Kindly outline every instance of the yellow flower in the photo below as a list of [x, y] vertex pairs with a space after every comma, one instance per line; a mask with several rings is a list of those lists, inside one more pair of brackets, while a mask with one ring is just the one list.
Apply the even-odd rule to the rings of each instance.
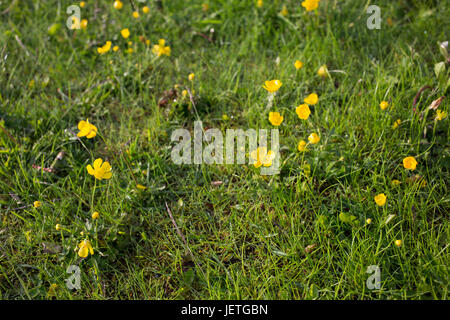
[[298, 151], [303, 152], [307, 151], [306, 150], [307, 143], [305, 142], [307, 141], [302, 140], [300, 141], [299, 141], [298, 145], [297, 149], [298, 147]]
[[193, 73], [189, 74], [188, 79], [189, 81], [193, 81], [195, 77], [195, 75], [196, 74]]
[[395, 240], [395, 244], [398, 248], [399, 247], [402, 245], [402, 240]]
[[120, 49], [119, 48], [118, 46], [114, 46], [113, 49], [114, 52], [116, 52]]
[[35, 209], [36, 208], [37, 208], [41, 206], [42, 205], [40, 201], [34, 201], [33, 205]]
[[308, 138], [309, 142], [312, 144], [316, 144], [320, 141], [320, 137], [315, 133], [312, 133]]
[[224, 114], [222, 116], [222, 120], [226, 121], [230, 119], [229, 118], [228, 115]]
[[403, 159], [403, 164], [404, 168], [405, 168], [409, 170], [415, 170], [418, 163], [414, 157], [407, 157]]
[[133, 48], [129, 48], [124, 51], [130, 54], [134, 52], [134, 49]]
[[288, 15], [288, 11], [286, 6], [284, 5], [282, 8], [281, 12], [280, 13], [281, 15], [286, 16]]
[[301, 4], [307, 11], [311, 11], [317, 9], [320, 0], [306, 0], [301, 3]]
[[206, 3], [203, 3], [202, 5], [202, 9], [204, 12], [208, 11], [209, 7], [210, 6]]
[[114, 8], [118, 10], [122, 9], [123, 5], [123, 3], [122, 2], [118, 0], [119, 1], [114, 1], [113, 6]]
[[60, 224], [56, 224], [55, 227], [56, 230], [59, 231], [63, 228], [62, 227]]
[[82, 258], [86, 258], [90, 252], [91, 255], [95, 254], [94, 253], [93, 248], [89, 240], [82, 240], [78, 245], [78, 249], [79, 247], [78, 255]]
[[263, 5], [263, 0], [258, 0], [257, 3], [257, 7], [261, 8]]
[[126, 29], [122, 29], [121, 32], [122, 37], [126, 39], [129, 37], [130, 33], [128, 28], [124, 28]]
[[139, 15], [140, 16], [138, 11], [134, 11], [132, 14], [133, 17], [137, 19], [138, 17], [139, 19]]
[[318, 101], [318, 95], [315, 93], [313, 93], [308, 96], [308, 97], [304, 99], [304, 102], [309, 105], [315, 105]]
[[52, 297], [56, 295], [56, 290], [58, 287], [58, 285], [56, 284], [51, 284], [47, 293], [48, 297]]
[[88, 119], [85, 121], [83, 120], [78, 123], [78, 128], [80, 131], [77, 135], [77, 137], [82, 137], [87, 136], [85, 137], [89, 139], [92, 138], [96, 136], [98, 130], [96, 126], [90, 123], [89, 123]]
[[111, 47], [111, 41], [106, 41], [105, 45], [101, 47], [98, 47], [97, 50], [99, 54], [103, 54], [109, 51]]
[[80, 2], [80, 7], [83, 8], [85, 7], [85, 2], [83, 1]]
[[401, 123], [401, 119], [397, 119], [394, 123], [393, 125], [393, 129], [396, 129]]
[[401, 181], [395, 179], [391, 181], [391, 183], [393, 186], [397, 186], [401, 184]]
[[366, 221], [366, 224], [371, 224], [372, 223], [372, 219], [370, 218], [369, 217]]
[[283, 121], [283, 116], [281, 116], [279, 112], [269, 112], [269, 120], [271, 124], [275, 126], [279, 126]]
[[73, 30], [75, 29], [79, 29], [81, 27], [80, 24], [80, 20], [76, 17], [72, 17], [72, 24], [70, 28]]
[[140, 184], [137, 184], [137, 188], [141, 190], [146, 190], [147, 188], [147, 187]]
[[384, 206], [386, 202], [386, 198], [385, 194], [381, 193], [381, 194], [376, 195], [374, 198], [375, 201], [378, 206]]
[[93, 218], [91, 219], [97, 219], [99, 217], [100, 213], [96, 211], [94, 212], [93, 212], [91, 217]]
[[188, 92], [187, 90], [183, 90], [182, 92], [182, 96], [185, 97], [187, 96]]
[[265, 85], [262, 87], [271, 93], [273, 93], [279, 90], [279, 89], [282, 85], [282, 84], [280, 80], [273, 80], [269, 81], [265, 81]]
[[323, 65], [318, 69], [317, 73], [319, 76], [324, 78], [325, 77], [328, 75], [328, 70], [326, 66], [327, 65]]
[[88, 24], [88, 20], [86, 19], [82, 19], [80, 25], [80, 26], [82, 29], [86, 29]]
[[150, 10], [148, 6], [144, 6], [142, 9], [143, 13], [147, 14], [147, 12], [148, 14]]
[[299, 60], [296, 60], [294, 64], [295, 68], [298, 69], [302, 68], [303, 67], [303, 63]]
[[272, 165], [272, 162], [275, 158], [275, 154], [274, 152], [270, 150], [267, 153], [267, 148], [265, 147], [258, 147], [257, 150], [252, 151], [250, 156], [254, 161], [253, 165], [257, 168], [262, 166], [269, 167]]
[[384, 110], [389, 106], [389, 103], [386, 101], [382, 101], [379, 106], [380, 106], [381, 109]]
[[440, 121], [446, 118], [447, 117], [447, 113], [446, 111], [442, 111], [439, 109], [436, 110], [436, 115], [435, 119], [436, 121]]
[[109, 179], [113, 176], [111, 171], [112, 169], [109, 163], [110, 162], [105, 162], [100, 158], [94, 161], [93, 167], [89, 164], [86, 168], [89, 174], [94, 176], [96, 179], [100, 180], [105, 179]]
[[158, 44], [159, 45], [154, 45], [152, 51], [155, 54], [159, 57], [159, 56], [164, 55], [170, 56], [171, 52], [171, 50], [169, 46], [165, 46], [165, 40], [163, 39], [159, 39]]
[[307, 120], [311, 112], [309, 106], [306, 104], [302, 104], [296, 108], [296, 113], [300, 119]]

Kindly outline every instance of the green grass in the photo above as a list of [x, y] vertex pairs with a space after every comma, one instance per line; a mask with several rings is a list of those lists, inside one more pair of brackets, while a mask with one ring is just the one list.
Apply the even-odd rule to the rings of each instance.
[[[344, 1], [322, 0], [317, 13], [307, 13], [298, 1], [266, 1], [260, 9], [253, 0], [209, 0], [209, 11], [202, 11], [202, 1], [163, 1], [163, 11], [149, 0], [150, 13], [134, 20], [130, 2], [125, 0], [123, 10], [114, 10], [112, 2], [87, 1], [81, 17], [89, 20], [87, 30], [69, 30], [66, 25], [68, 1], [0, 1], [0, 292], [0, 299], [48, 299], [50, 284], [57, 284], [56, 299], [448, 299], [449, 173], [449, 118], [435, 122], [436, 111], [427, 109], [433, 100], [448, 95], [448, 68], [437, 77], [433, 66], [444, 60], [437, 43], [448, 40], [450, 8], [447, 1]], [[267, 93], [262, 87], [265, 80], [280, 79], [283, 83], [271, 110], [281, 112], [285, 118], [280, 128], [281, 174], [263, 177], [252, 165], [175, 165], [171, 159], [171, 133], [178, 128], [193, 129], [193, 121], [201, 119], [205, 128], [272, 128], [268, 120]], [[109, 161], [113, 168], [113, 179], [97, 181], [84, 169], [98, 157]], [[294, 110], [310, 92], [317, 92], [319, 99], [307, 121], [299, 120]], [[65, 287], [66, 270], [71, 264], [81, 267], [81, 289], [73, 292]], [[380, 30], [368, 30], [366, 9], [369, 3], [381, 6], [382, 22]], [[76, 139], [78, 121], [87, 119], [100, 130], [94, 139]], [[368, 265], [381, 267], [381, 290], [369, 290], [366, 285]], [[297, 142], [316, 131], [322, 139], [304, 154], [297, 151]], [[96, 254], [82, 260], [74, 249], [82, 239], [90, 239]], [[151, 48], [162, 37], [171, 48], [171, 56], [154, 57]], [[159, 100], [178, 83], [177, 100], [158, 107]], [[122, 49], [99, 56], [96, 49], [108, 40]], [[419, 163], [414, 172], [403, 169], [402, 159], [413, 155]], [[387, 195], [387, 205], [378, 208], [373, 197], [381, 192]], [[182, 89], [194, 90], [195, 111], [189, 99], [180, 97]], [[356, 216], [355, 224], [346, 223], [338, 218], [341, 212]], [[426, 85], [432, 86], [418, 97], [415, 114], [411, 105], [419, 89]], [[327, 65], [330, 75], [324, 80], [316, 74], [321, 65]], [[186, 245], [170, 219], [165, 203], [169, 206]], [[119, 32], [124, 28], [130, 28], [130, 38], [124, 41]], [[56, 172], [50, 173], [32, 166], [50, 167], [55, 162]], [[128, 40], [133, 42], [134, 54], [125, 53]], [[52, 35], [47, 29], [56, 22], [61, 27]], [[378, 105], [383, 99], [391, 102], [384, 112]], [[143, 35], [152, 42], [148, 48], [138, 38]], [[297, 58], [305, 64], [299, 71], [293, 67]], [[290, 13], [285, 17], [279, 14], [284, 4]], [[438, 109], [448, 111], [448, 97]], [[92, 211], [100, 212], [99, 220], [91, 220]], [[192, 84], [186, 79], [192, 71], [196, 76]], [[391, 128], [396, 119], [403, 121], [397, 129]], [[391, 184], [393, 178], [402, 181], [398, 187]], [[36, 200], [43, 202], [41, 208], [32, 207]], [[393, 244], [396, 239], [404, 241], [400, 248]], [[54, 160], [62, 150], [65, 154], [62, 160]], [[136, 189], [136, 183], [147, 186], [147, 190]], [[63, 231], [55, 231], [55, 224], [63, 225]], [[305, 172], [304, 164], [310, 164], [310, 173]]]

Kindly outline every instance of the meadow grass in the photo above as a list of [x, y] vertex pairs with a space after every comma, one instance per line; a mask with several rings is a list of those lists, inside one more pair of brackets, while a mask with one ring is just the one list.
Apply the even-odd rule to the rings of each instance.
[[[0, 299], [448, 299], [449, 171], [448, 118], [436, 122], [436, 111], [428, 108], [439, 97], [448, 95], [448, 68], [436, 75], [435, 65], [443, 60], [438, 43], [448, 40], [450, 28], [448, 1], [320, 1], [318, 12], [307, 12], [298, 1], [264, 1], [260, 9], [253, 0], [161, 1], [162, 9], [154, 1], [147, 1], [150, 12], [144, 15], [141, 3], [134, 1], [141, 17], [132, 18], [132, 2], [124, 0], [122, 10], [113, 9], [112, 1], [87, 1], [80, 18], [89, 20], [86, 29], [68, 30], [66, 9], [72, 1], [0, 1]], [[252, 165], [175, 165], [171, 159], [171, 133], [178, 128], [193, 129], [194, 120], [202, 120], [204, 128], [274, 129], [268, 120], [268, 111], [278, 111], [285, 117], [280, 129], [281, 174], [265, 177]], [[98, 181], [85, 170], [97, 157], [111, 162], [112, 179]], [[294, 109], [313, 91], [320, 96], [307, 121], [298, 119]], [[381, 30], [368, 30], [366, 8], [370, 4], [381, 6]], [[283, 83], [270, 110], [266, 109], [268, 92], [261, 87], [266, 80], [279, 79]], [[69, 290], [65, 285], [70, 264], [81, 268], [81, 290]], [[78, 138], [77, 122], [88, 119], [99, 129], [94, 139]], [[381, 272], [381, 289], [370, 290], [366, 284], [369, 265], [379, 265]], [[316, 131], [322, 140], [303, 153], [297, 150], [297, 143]], [[75, 248], [83, 239], [90, 239], [95, 253], [82, 260]], [[171, 55], [156, 57], [151, 48], [162, 38], [171, 47]], [[405, 170], [402, 159], [411, 155], [419, 162], [415, 171]], [[96, 50], [109, 40], [121, 49], [100, 55]], [[388, 197], [385, 206], [377, 206], [373, 198], [382, 192]], [[324, 79], [316, 73], [323, 64], [330, 72]], [[128, 27], [131, 36], [124, 40], [119, 31]], [[448, 98], [444, 98], [438, 109], [448, 111]], [[383, 99], [390, 103], [385, 111], [378, 106]], [[192, 100], [181, 95], [186, 88], [192, 93]], [[414, 113], [413, 102], [419, 90], [427, 85], [416, 101]], [[301, 60], [304, 66], [296, 71], [294, 61]], [[394, 130], [393, 123], [400, 118], [402, 123]], [[98, 219], [90, 218], [94, 211], [101, 213]], [[202, 10], [202, 2], [210, 4], [207, 11]], [[279, 14], [285, 4], [288, 15]], [[353, 223], [341, 218], [353, 215]], [[187, 80], [190, 73], [196, 74], [193, 81]], [[177, 226], [170, 218], [166, 202]]]

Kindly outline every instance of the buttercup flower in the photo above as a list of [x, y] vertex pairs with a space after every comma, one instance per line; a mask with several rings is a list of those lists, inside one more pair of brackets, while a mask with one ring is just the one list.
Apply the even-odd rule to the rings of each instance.
[[109, 179], [113, 176], [111, 171], [112, 169], [109, 163], [110, 162], [105, 162], [100, 158], [94, 161], [93, 167], [89, 164], [86, 168], [89, 174], [94, 176], [96, 179], [100, 180], [105, 179]]
[[40, 201], [34, 201], [33, 205], [35, 209], [36, 208], [37, 208], [41, 206], [42, 205]]
[[130, 33], [128, 28], [124, 28], [126, 29], [122, 29], [121, 32], [122, 37], [126, 39], [129, 37]]
[[401, 119], [397, 119], [394, 123], [393, 125], [393, 129], [396, 129], [401, 123]]
[[415, 158], [410, 156], [403, 159], [403, 164], [404, 168], [408, 169], [409, 170], [415, 170], [418, 163]]
[[124, 4], [120, 1], [114, 1], [113, 6], [114, 8], [118, 10], [122, 9], [123, 5]]
[[376, 195], [374, 198], [375, 201], [378, 206], [384, 206], [386, 202], [386, 198], [385, 194], [381, 193], [381, 194]]
[[265, 83], [263, 87], [265, 89], [271, 93], [273, 93], [279, 90], [279, 89], [282, 85], [282, 84], [280, 80], [273, 80], [269, 81], [265, 81]]
[[97, 219], [99, 216], [100, 215], [99, 212], [95, 211], [96, 212], [93, 212], [91, 217], [93, 218], [91, 219]]
[[85, 7], [85, 2], [83, 1], [80, 2], [80, 7], [83, 8]]
[[48, 297], [52, 297], [56, 296], [56, 291], [58, 287], [58, 285], [54, 283], [52, 284], [51, 284], [47, 293]]
[[372, 223], [372, 219], [370, 218], [369, 217], [366, 221], [366, 224], [371, 224]]
[[384, 110], [389, 106], [389, 103], [386, 101], [382, 101], [379, 106], [380, 106], [381, 109]]
[[112, 44], [111, 41], [107, 41], [102, 47], [98, 47], [97, 50], [99, 54], [103, 54], [109, 51], [111, 47]]
[[402, 245], [402, 240], [395, 240], [395, 244], [398, 248], [399, 247]]
[[86, 19], [82, 19], [80, 23], [80, 27], [83, 29], [86, 29], [88, 24], [88, 20]]
[[195, 75], [196, 74], [193, 73], [189, 74], [188, 79], [189, 81], [193, 81], [195, 77]]
[[144, 6], [142, 9], [143, 13], [147, 14], [147, 12], [148, 14], [150, 10], [148, 6]]
[[300, 141], [299, 142], [297, 147], [298, 149], [298, 151], [302, 152], [306, 151], [306, 147], [307, 145], [306, 141], [302, 140]]
[[305, 120], [307, 120], [311, 112], [309, 106], [306, 104], [302, 104], [296, 108], [296, 113], [300, 119]]
[[78, 123], [78, 128], [80, 131], [77, 135], [77, 137], [82, 137], [87, 136], [85, 137], [89, 139], [92, 138], [96, 136], [98, 130], [96, 126], [92, 124], [87, 120], [85, 121], [83, 120]]
[[82, 240], [78, 245], [79, 250], [78, 251], [78, 255], [82, 258], [86, 258], [90, 252], [91, 255], [95, 254], [94, 253], [93, 248], [89, 240]]
[[267, 153], [267, 148], [265, 147], [258, 147], [256, 151], [255, 149], [250, 155], [251, 157], [254, 161], [253, 165], [257, 168], [262, 166], [269, 167], [272, 165], [272, 162], [275, 158], [275, 154], [274, 152], [270, 150]]
[[442, 111], [439, 109], [436, 110], [436, 115], [435, 119], [436, 121], [440, 121], [446, 118], [447, 117], [447, 113], [446, 111]]
[[319, 76], [324, 78], [326, 77], [328, 73], [328, 69], [327, 69], [326, 65], [322, 65], [318, 70], [317, 73]]
[[263, 0], [258, 0], [257, 3], [257, 7], [261, 8], [263, 5]]
[[159, 38], [158, 45], [154, 45], [152, 51], [155, 54], [159, 57], [159, 56], [164, 55], [170, 56], [171, 52], [171, 48], [169, 46], [165, 46], [165, 41], [164, 39], [160, 39]]
[[397, 186], [401, 184], [401, 181], [400, 181], [396, 179], [395, 179], [391, 181], [391, 183], [393, 186]]
[[295, 68], [298, 69], [302, 68], [303, 67], [303, 63], [299, 60], [296, 60], [294, 64]]
[[320, 137], [315, 133], [312, 133], [308, 138], [309, 142], [312, 144], [316, 144], [320, 141]]
[[282, 8], [282, 10], [280, 12], [281, 15], [286, 16], [288, 15], [288, 11], [286, 6], [284, 5]]
[[281, 113], [277, 112], [269, 112], [269, 120], [271, 124], [275, 126], [279, 126], [283, 121], [284, 117], [279, 114]]
[[301, 3], [301, 4], [307, 11], [311, 11], [317, 9], [319, 4], [319, 1], [321, 0], [306, 0]]
[[309, 105], [315, 105], [318, 101], [318, 95], [315, 93], [313, 93], [308, 96], [308, 97], [304, 99], [304, 102]]
[[74, 30], [75, 29], [80, 29], [81, 25], [80, 24], [80, 20], [76, 17], [72, 17], [72, 23], [70, 27], [70, 29]]
[[148, 188], [146, 186], [139, 184], [137, 184], [137, 188], [141, 190], [145, 190]]
[[59, 231], [63, 228], [62, 227], [60, 224], [56, 224], [55, 227], [56, 230]]
[[114, 46], [113, 49], [114, 52], [116, 52], [120, 49], [119, 48], [118, 46]]
[[137, 19], [138, 17], [139, 19], [139, 15], [140, 16], [138, 11], [134, 11], [132, 14], [133, 17]]

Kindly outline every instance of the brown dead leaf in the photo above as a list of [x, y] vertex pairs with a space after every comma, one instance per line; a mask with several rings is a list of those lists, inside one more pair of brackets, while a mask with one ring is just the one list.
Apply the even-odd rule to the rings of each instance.
[[311, 244], [313, 245], [309, 245], [305, 248], [305, 252], [309, 254], [310, 253], [316, 249], [317, 248], [317, 244]]

